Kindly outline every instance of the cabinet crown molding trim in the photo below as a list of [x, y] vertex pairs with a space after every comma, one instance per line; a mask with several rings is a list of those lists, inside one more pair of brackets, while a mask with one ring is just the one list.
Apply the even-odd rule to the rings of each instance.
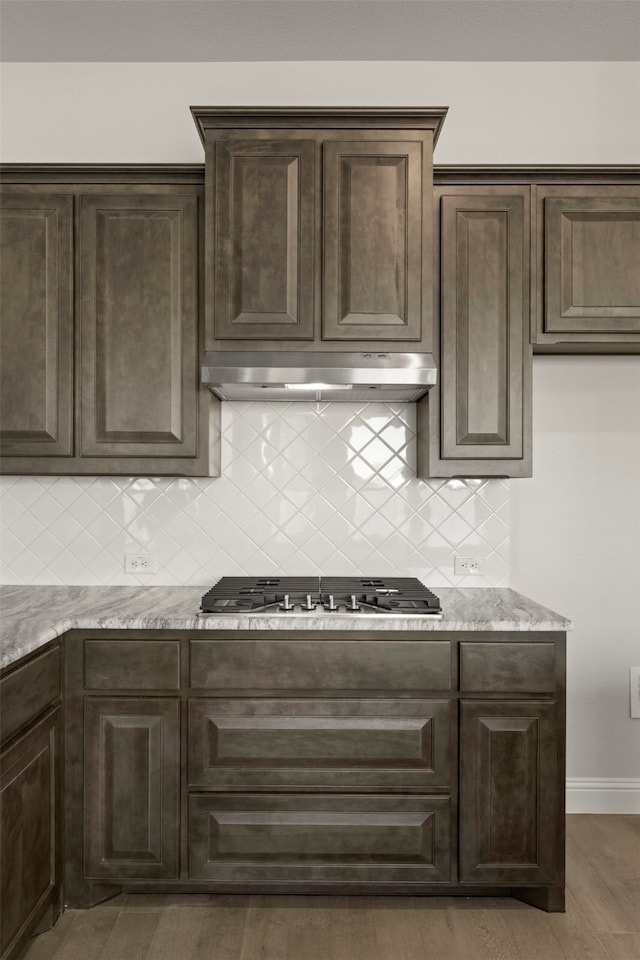
[[190, 109], [201, 139], [204, 145], [206, 132], [209, 128], [248, 128], [255, 129], [258, 124], [265, 128], [328, 128], [366, 126], [374, 123], [376, 127], [431, 129], [434, 134], [434, 146], [437, 141], [449, 107], [276, 107], [245, 107], [191, 106]]
[[[4, 184], [25, 183], [111, 183], [115, 182], [178, 183], [204, 184], [205, 164], [122, 164], [0, 163], [0, 179]], [[476, 182], [495, 183], [621, 183], [640, 184], [640, 165], [524, 165], [492, 164], [488, 165], [462, 164], [449, 164], [433, 166], [434, 185], [463, 185]]]

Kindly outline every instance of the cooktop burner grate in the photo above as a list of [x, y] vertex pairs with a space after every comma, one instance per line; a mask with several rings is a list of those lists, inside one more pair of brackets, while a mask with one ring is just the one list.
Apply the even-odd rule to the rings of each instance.
[[439, 599], [416, 578], [386, 577], [273, 577], [223, 577], [203, 596], [201, 609], [204, 614], [231, 613], [254, 613], [317, 614], [331, 613], [442, 616]]

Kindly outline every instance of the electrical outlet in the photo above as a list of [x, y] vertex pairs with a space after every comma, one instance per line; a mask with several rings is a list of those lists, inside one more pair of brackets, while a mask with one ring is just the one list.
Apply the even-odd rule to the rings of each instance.
[[484, 559], [479, 557], [466, 557], [456, 556], [454, 559], [454, 574], [457, 576], [478, 575], [483, 573], [483, 567]]
[[640, 666], [629, 667], [630, 693], [630, 717], [640, 719]]
[[155, 559], [150, 555], [143, 554], [139, 555], [126, 554], [124, 568], [126, 573], [139, 574], [153, 574], [155, 571]]

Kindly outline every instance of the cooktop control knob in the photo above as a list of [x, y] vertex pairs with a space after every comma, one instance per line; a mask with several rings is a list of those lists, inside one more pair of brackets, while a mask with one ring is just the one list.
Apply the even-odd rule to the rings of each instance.
[[350, 605], [349, 610], [355, 612], [359, 611], [360, 607], [357, 601], [356, 595], [350, 595]]
[[328, 598], [328, 604], [324, 606], [326, 610], [334, 611], [338, 609], [334, 597], [331, 593]]
[[279, 609], [285, 611], [289, 611], [294, 608], [290, 601], [290, 594], [285, 594], [283, 598], [283, 602], [279, 605]]
[[308, 611], [314, 611], [316, 604], [313, 602], [311, 594], [307, 594], [306, 597], [305, 609]]

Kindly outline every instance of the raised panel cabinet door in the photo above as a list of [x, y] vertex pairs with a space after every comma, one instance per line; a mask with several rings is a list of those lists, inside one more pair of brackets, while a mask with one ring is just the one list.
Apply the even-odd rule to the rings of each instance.
[[431, 325], [430, 298], [424, 295], [428, 288], [425, 273], [430, 270], [429, 246], [431, 199], [431, 133], [416, 133], [414, 139], [358, 142], [358, 139], [323, 142], [323, 285], [322, 338], [327, 340], [420, 341], [423, 334], [423, 312], [426, 327]]
[[441, 458], [447, 460], [523, 460], [528, 454], [529, 437], [525, 435], [526, 406], [531, 400], [524, 392], [530, 380], [531, 352], [527, 338], [529, 294], [528, 238], [525, 220], [525, 192], [518, 195], [471, 192], [465, 195], [443, 195], [441, 201], [441, 348], [440, 381]]
[[214, 245], [215, 277], [213, 294], [209, 287], [207, 301], [213, 295], [215, 310], [213, 328], [216, 339], [297, 339], [312, 339], [314, 334], [314, 268], [315, 144], [313, 140], [234, 139], [215, 142], [215, 238]]
[[544, 200], [544, 307], [543, 332], [559, 340], [578, 338], [640, 341], [640, 187], [626, 189], [618, 187], [615, 195], [598, 195], [597, 188], [585, 189], [562, 196], [547, 196]]
[[16, 740], [4, 751], [0, 759], [0, 791], [1, 795], [0, 898], [2, 913], [0, 952], [2, 957], [18, 954], [19, 945], [33, 935], [60, 882], [57, 818], [60, 814], [59, 789], [60, 765], [59, 710], [57, 706], [27, 733]]
[[564, 798], [564, 782], [560, 782], [557, 755], [556, 703], [542, 701], [462, 701], [461, 706], [460, 779], [460, 880], [464, 882], [508, 883], [553, 881], [561, 867], [559, 810]]
[[85, 700], [85, 826], [85, 873], [87, 878], [175, 878], [178, 874], [178, 811], [180, 768], [179, 735], [179, 703], [178, 699], [134, 698], [97, 698]]
[[3, 457], [22, 456], [71, 456], [73, 452], [73, 262], [72, 256], [73, 196], [28, 193], [28, 187], [14, 188], [5, 187], [1, 193], [0, 220], [0, 450]]
[[195, 193], [155, 194], [134, 189], [121, 195], [85, 195], [81, 196], [80, 237], [81, 441], [81, 457], [196, 457], [198, 440], [199, 357], [198, 352], [198, 201]]
[[450, 835], [451, 801], [448, 796], [389, 796], [295, 795], [191, 794], [189, 798], [189, 878], [194, 879], [244, 883], [277, 882], [305, 883], [350, 882], [447, 882], [450, 878]]

